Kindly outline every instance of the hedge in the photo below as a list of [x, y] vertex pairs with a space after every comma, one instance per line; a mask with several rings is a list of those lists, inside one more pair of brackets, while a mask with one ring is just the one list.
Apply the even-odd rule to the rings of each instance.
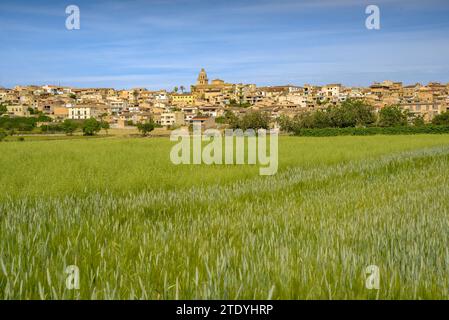
[[6, 117], [0, 117], [0, 128], [7, 130], [11, 130], [12, 129], [22, 131], [30, 131], [34, 129], [36, 125], [37, 119], [35, 118], [16, 117], [12, 118]]
[[318, 137], [333, 136], [357, 136], [380, 135], [402, 135], [425, 134], [444, 134], [449, 133], [449, 126], [426, 125], [417, 127], [412, 126], [394, 127], [375, 127], [357, 128], [353, 127], [343, 128], [335, 128], [313, 129], [300, 129], [295, 132], [295, 135], [300, 136]]

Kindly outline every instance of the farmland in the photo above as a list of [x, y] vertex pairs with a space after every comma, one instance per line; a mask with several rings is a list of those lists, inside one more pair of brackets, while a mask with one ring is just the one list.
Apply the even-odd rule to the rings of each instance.
[[[331, 137], [323, 138], [281, 137], [279, 143], [279, 173], [272, 177], [259, 177], [258, 166], [174, 166], [169, 157], [172, 144], [167, 138], [140, 139], [114, 138], [43, 141], [12, 141], [0, 143], [0, 299], [354, 299], [412, 299], [449, 298], [449, 236], [449, 135], [417, 135], [406, 136]], [[365, 267], [376, 264], [380, 270], [380, 290], [367, 290]], [[80, 290], [67, 290], [65, 268], [74, 264], [80, 269]]]

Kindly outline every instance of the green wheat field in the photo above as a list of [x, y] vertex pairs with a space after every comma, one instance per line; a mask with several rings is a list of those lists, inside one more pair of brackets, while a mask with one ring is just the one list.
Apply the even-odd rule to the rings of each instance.
[[[12, 141], [0, 143], [0, 299], [449, 299], [449, 135], [418, 135], [411, 136], [334, 137], [326, 138], [281, 137], [279, 141], [279, 173], [271, 177], [261, 177], [257, 166], [173, 166], [169, 156], [173, 143], [167, 138], [113, 138], [42, 141]], [[374, 264], [380, 269], [380, 290], [367, 290], [365, 268]], [[65, 269], [70, 265], [77, 265], [80, 271], [80, 290], [68, 290]]]

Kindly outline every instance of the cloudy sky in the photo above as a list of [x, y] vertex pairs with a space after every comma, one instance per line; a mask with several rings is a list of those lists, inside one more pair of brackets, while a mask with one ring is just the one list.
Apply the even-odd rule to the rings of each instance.
[[[230, 82], [255, 83], [259, 85], [292, 84], [302, 85], [306, 83], [319, 84], [338, 82], [348, 85], [364, 85], [387, 79], [409, 83], [434, 81], [449, 82], [449, 1], [445, 0], [252, 0], [109, 0], [105, 1], [63, 0], [26, 1], [22, 0], [1, 0], [0, 5], [0, 86], [9, 87], [27, 84], [57, 84], [81, 87], [108, 87], [121, 88], [144, 87], [151, 89], [170, 88], [183, 85], [188, 88], [194, 82], [201, 67], [206, 68], [210, 79], [220, 78]], [[365, 10], [368, 4], [378, 5], [381, 11], [381, 29], [377, 31], [365, 29]], [[81, 30], [68, 31], [65, 27], [66, 7], [72, 4], [79, 6], [81, 13]]]

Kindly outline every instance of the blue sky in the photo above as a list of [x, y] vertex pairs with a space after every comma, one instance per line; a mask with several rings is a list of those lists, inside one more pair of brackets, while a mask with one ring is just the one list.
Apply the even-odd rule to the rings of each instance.
[[[0, 86], [9, 87], [28, 84], [57, 84], [81, 87], [108, 87], [121, 88], [144, 87], [149, 89], [170, 88], [183, 85], [187, 87], [193, 84], [201, 67], [206, 68], [210, 79], [220, 78], [230, 82], [255, 83], [259, 85], [292, 84], [301, 85], [305, 83], [318, 84], [338, 82], [348, 85], [368, 85], [373, 82], [387, 79], [409, 83], [434, 81], [449, 82], [449, 0], [319, 0], [166, 0], [48, 1], [1, 0], [0, 5]], [[365, 7], [370, 4], [379, 5], [381, 12], [381, 30], [376, 31], [365, 29]], [[81, 30], [68, 31], [65, 27], [65, 8], [73, 3], [81, 9]]]

